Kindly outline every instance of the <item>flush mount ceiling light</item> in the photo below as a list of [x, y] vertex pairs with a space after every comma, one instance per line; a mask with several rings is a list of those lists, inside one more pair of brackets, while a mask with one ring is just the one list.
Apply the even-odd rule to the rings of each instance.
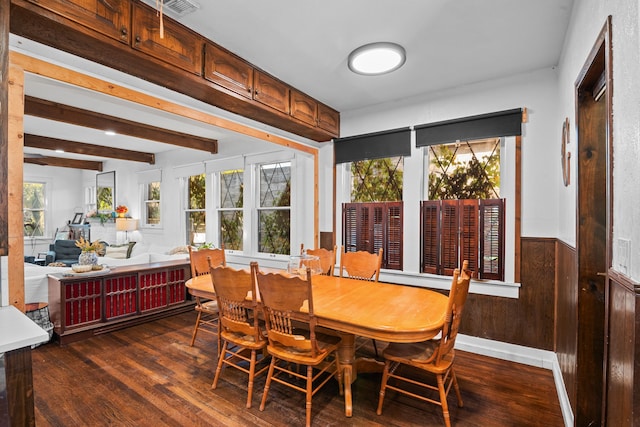
[[391, 72], [401, 67], [404, 63], [406, 59], [406, 54], [404, 48], [398, 44], [387, 42], [377, 42], [362, 46], [351, 52], [348, 58], [348, 65], [350, 70], [356, 73], [366, 75], [378, 75]]

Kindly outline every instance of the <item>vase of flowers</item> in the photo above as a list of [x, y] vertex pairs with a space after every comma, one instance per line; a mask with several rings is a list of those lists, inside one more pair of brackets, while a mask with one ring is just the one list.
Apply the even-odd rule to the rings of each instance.
[[103, 249], [103, 244], [98, 241], [90, 242], [82, 237], [74, 243], [75, 245], [81, 249], [81, 253], [78, 258], [78, 264], [85, 265], [97, 265], [98, 257], [96, 251]]
[[117, 216], [122, 218], [125, 217], [126, 213], [128, 212], [128, 208], [124, 205], [118, 205], [115, 209], [115, 212], [119, 215]]

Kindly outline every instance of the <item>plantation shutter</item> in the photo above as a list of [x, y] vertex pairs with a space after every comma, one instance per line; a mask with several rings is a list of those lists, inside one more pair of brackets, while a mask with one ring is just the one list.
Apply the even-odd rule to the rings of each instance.
[[384, 254], [386, 268], [391, 269], [396, 269], [401, 270], [403, 265], [403, 253], [402, 249], [403, 235], [403, 202], [387, 202], [386, 219], [386, 226], [387, 230], [386, 234], [387, 238], [387, 242]]
[[478, 204], [479, 200], [460, 200], [458, 205], [460, 222], [460, 256], [457, 266], [462, 266], [464, 259], [468, 260], [469, 271], [477, 272], [479, 247], [478, 246], [479, 222], [479, 213]]
[[504, 280], [504, 235], [505, 199], [488, 199], [486, 200], [480, 200], [480, 232], [482, 237], [480, 240], [480, 252], [479, 277], [486, 279]]
[[442, 200], [441, 215], [441, 251], [440, 274], [447, 275], [452, 275], [454, 270], [458, 267], [459, 237], [458, 233], [459, 229], [458, 200]]
[[437, 200], [433, 201], [421, 201], [421, 215], [422, 257], [422, 271], [425, 273], [438, 274], [438, 270], [440, 263], [439, 251], [440, 245], [440, 201]]
[[389, 269], [402, 269], [402, 240], [403, 202], [373, 202], [369, 203], [343, 203], [343, 239], [346, 252], [365, 251], [375, 254], [381, 247], [383, 250], [383, 257], [382, 268]]

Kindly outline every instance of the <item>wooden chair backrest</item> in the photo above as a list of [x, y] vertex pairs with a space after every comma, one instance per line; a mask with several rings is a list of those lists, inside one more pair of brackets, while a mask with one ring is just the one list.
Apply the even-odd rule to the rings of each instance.
[[340, 276], [343, 276], [343, 271], [346, 270], [346, 277], [377, 282], [378, 282], [383, 254], [383, 250], [381, 247], [376, 255], [365, 251], [349, 252], [341, 252], [340, 269]]
[[318, 256], [320, 260], [320, 265], [322, 269], [322, 274], [325, 275], [332, 276], [336, 260], [336, 246], [334, 246], [333, 250], [328, 250], [323, 248], [311, 249], [307, 249], [306, 252], [309, 256], [310, 255]]
[[[220, 265], [216, 267], [211, 265], [210, 272], [218, 304], [219, 317], [221, 327], [228, 331], [241, 333], [244, 335], [253, 336], [256, 342], [262, 339], [257, 316], [251, 315], [258, 307], [255, 277], [251, 272], [244, 270], [236, 270], [230, 267]], [[250, 293], [252, 299], [246, 299]]]
[[209, 272], [209, 264], [208, 257], [211, 261], [211, 265], [215, 267], [220, 265], [225, 266], [226, 264], [225, 252], [223, 248], [210, 248], [195, 250], [189, 245], [189, 250], [191, 273], [192, 277], [210, 273]]
[[[264, 314], [265, 324], [268, 334], [269, 345], [278, 345], [291, 348], [295, 351], [310, 352], [314, 358], [319, 352], [316, 341], [315, 334], [316, 319], [313, 313], [313, 303], [310, 268], [307, 272], [307, 278], [303, 279], [297, 276], [290, 277], [277, 273], [269, 273], [265, 274], [258, 271], [256, 266], [257, 285], [259, 292]], [[302, 324], [302, 328], [309, 330], [309, 339], [297, 332], [295, 327]]]
[[458, 268], [454, 270], [451, 289], [449, 295], [447, 310], [440, 340], [440, 344], [437, 353], [437, 358], [435, 363], [438, 364], [443, 357], [453, 349], [458, 332], [461, 320], [469, 290], [471, 273], [468, 269], [468, 261], [464, 260], [461, 272]]

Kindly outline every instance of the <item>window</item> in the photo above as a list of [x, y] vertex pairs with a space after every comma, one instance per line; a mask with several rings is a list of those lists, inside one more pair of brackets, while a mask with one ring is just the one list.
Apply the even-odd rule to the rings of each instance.
[[46, 235], [46, 184], [39, 182], [23, 182], [23, 229], [25, 237], [42, 237]]
[[218, 213], [219, 239], [221, 244], [223, 244], [225, 249], [234, 250], [243, 250], [243, 197], [244, 193], [243, 176], [243, 170], [228, 170], [220, 172], [220, 199]]
[[475, 271], [478, 278], [504, 280], [505, 200], [500, 198], [500, 139], [493, 138], [484, 140], [459, 142], [452, 144], [431, 145], [428, 149], [428, 200], [421, 202], [422, 272], [449, 275], [466, 259], [469, 263], [470, 270]]
[[143, 213], [143, 224], [149, 226], [159, 226], [161, 223], [161, 211], [160, 206], [161, 182], [157, 181], [155, 181], [144, 184], [144, 190], [143, 202], [144, 206]]
[[350, 167], [351, 175], [351, 203], [343, 203], [343, 242], [346, 252], [352, 252], [362, 250], [374, 253], [383, 247], [383, 257], [382, 268], [402, 270], [403, 266], [402, 258], [403, 226], [403, 201], [402, 203], [404, 158], [401, 156], [388, 158], [361, 160], [352, 162]]
[[291, 162], [280, 162], [276, 163], [262, 164], [258, 166], [259, 178], [259, 200], [257, 206], [258, 228], [258, 252], [276, 254], [290, 254], [290, 239], [291, 227], [290, 223], [291, 203]]
[[186, 223], [186, 242], [190, 245], [197, 246], [206, 242], [206, 176], [203, 172], [202, 174], [189, 176], [187, 180], [187, 200], [185, 213]]

